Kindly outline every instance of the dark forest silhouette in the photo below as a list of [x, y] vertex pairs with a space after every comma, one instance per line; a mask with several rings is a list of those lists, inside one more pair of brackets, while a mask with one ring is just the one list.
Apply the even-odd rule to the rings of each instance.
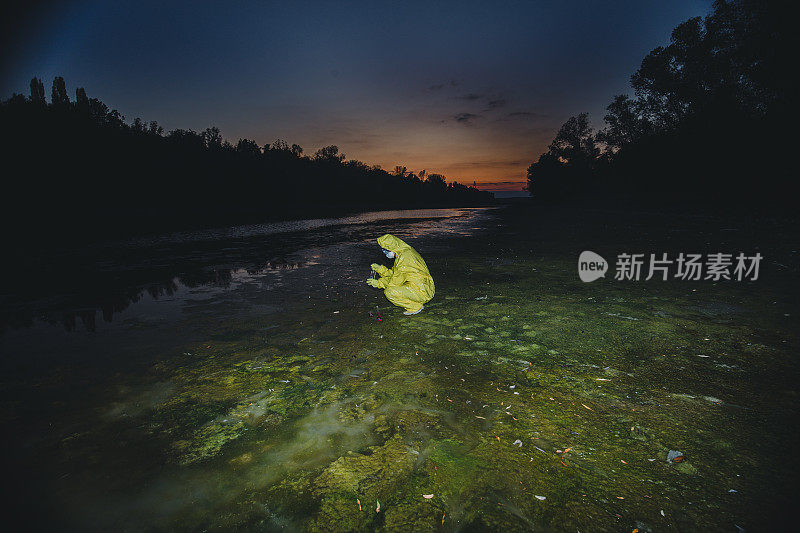
[[790, 23], [779, 3], [753, 0], [717, 1], [709, 15], [690, 19], [673, 29], [670, 44], [650, 51], [630, 81], [635, 96], [617, 95], [608, 107], [603, 130], [592, 132], [586, 112], [569, 119], [561, 128], [546, 152], [527, 168], [528, 187], [533, 197], [544, 201], [601, 200], [607, 205], [672, 206], [702, 206], [714, 208], [794, 208], [798, 187], [796, 177], [788, 173], [794, 165], [794, 136], [784, 134], [797, 126], [791, 117], [793, 48], [790, 44]]
[[29, 98], [16, 94], [0, 104], [0, 121], [4, 146], [3, 221], [8, 236], [23, 245], [42, 245], [41, 239], [69, 239], [86, 240], [181, 228], [227, 225], [290, 218], [314, 217], [368, 209], [486, 205], [492, 201], [492, 194], [446, 180], [441, 174], [415, 174], [398, 165], [393, 173], [355, 160], [347, 160], [337, 146], [325, 146], [309, 157], [300, 146], [279, 139], [262, 147], [250, 139], [239, 139], [235, 145], [223, 139], [220, 129], [212, 127], [200, 132], [180, 128], [166, 133], [160, 125], [136, 118], [129, 124], [121, 114], [79, 88], [71, 102], [63, 77], [54, 78], [48, 104], [42, 80], [31, 79]]

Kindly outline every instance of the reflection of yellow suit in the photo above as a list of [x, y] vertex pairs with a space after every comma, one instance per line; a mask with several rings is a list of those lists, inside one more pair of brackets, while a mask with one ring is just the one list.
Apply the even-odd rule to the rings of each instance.
[[403, 241], [389, 233], [377, 239], [379, 245], [383, 248], [395, 253], [395, 260], [392, 270], [381, 265], [373, 264], [372, 268], [381, 276], [379, 280], [368, 280], [372, 286], [385, 289], [385, 294], [388, 300], [398, 306], [405, 308], [406, 312], [418, 312], [424, 304], [433, 298], [435, 291], [434, 282], [422, 257], [411, 247]]

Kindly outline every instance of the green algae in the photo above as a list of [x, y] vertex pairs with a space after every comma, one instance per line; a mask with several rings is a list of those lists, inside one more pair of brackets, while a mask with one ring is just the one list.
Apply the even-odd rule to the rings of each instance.
[[[575, 280], [574, 258], [523, 256], [504, 263], [486, 254], [431, 256], [430, 264], [466, 276], [437, 279], [437, 303], [418, 316], [405, 317], [396, 309], [384, 309], [381, 323], [362, 313], [332, 315], [340, 303], [315, 303], [314, 312], [289, 313], [270, 336], [262, 334], [271, 321], [224, 321], [209, 328], [207, 338], [149, 368], [147, 377], [130, 381], [101, 427], [70, 437], [60, 445], [80, 460], [92, 455], [88, 442], [144, 426], [158, 462], [207, 486], [201, 511], [190, 501], [140, 524], [156, 529], [287, 529], [315, 531], [522, 530], [586, 531], [655, 530], [730, 530], [734, 524], [758, 528], [765, 491], [784, 467], [772, 447], [790, 442], [791, 432], [780, 425], [795, 409], [791, 331], [781, 320], [793, 308], [765, 306], [777, 296], [769, 291], [743, 298], [737, 287], [682, 284], [623, 284], [603, 279], [590, 287]], [[683, 463], [667, 463], [669, 450], [680, 450], [687, 456]]]

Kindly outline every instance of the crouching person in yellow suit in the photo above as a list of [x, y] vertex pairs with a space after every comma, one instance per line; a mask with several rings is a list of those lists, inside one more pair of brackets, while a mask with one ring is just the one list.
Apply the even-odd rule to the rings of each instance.
[[373, 287], [385, 289], [385, 295], [390, 302], [405, 309], [404, 314], [409, 315], [417, 314], [424, 308], [424, 304], [434, 297], [435, 289], [433, 279], [422, 257], [411, 247], [400, 239], [390, 234], [386, 234], [377, 239], [385, 254], [390, 259], [395, 258], [393, 268], [389, 269], [382, 265], [372, 264], [371, 268], [380, 275], [380, 279], [366, 279], [367, 283]]

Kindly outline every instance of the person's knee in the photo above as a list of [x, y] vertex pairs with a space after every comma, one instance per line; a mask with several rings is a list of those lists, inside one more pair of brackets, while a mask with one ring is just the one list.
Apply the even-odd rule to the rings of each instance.
[[400, 292], [398, 287], [387, 287], [384, 292], [387, 297], [390, 297], [397, 296]]

